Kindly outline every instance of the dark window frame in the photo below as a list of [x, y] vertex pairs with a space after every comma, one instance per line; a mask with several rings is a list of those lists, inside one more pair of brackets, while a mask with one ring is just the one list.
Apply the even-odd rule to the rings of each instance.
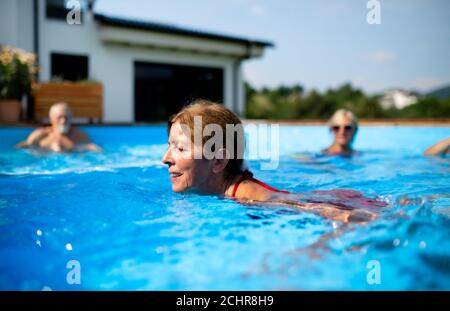
[[[67, 15], [72, 10], [67, 8], [64, 5], [64, 0], [60, 1], [62, 2], [61, 4], [51, 3], [51, 1], [47, 0], [46, 0], [45, 4], [46, 14], [46, 18], [49, 19], [53, 20], [66, 21]], [[84, 10], [85, 9], [81, 8], [81, 16], [80, 14], [81, 20], [81, 25], [83, 25], [84, 14]]]
[[[74, 81], [89, 80], [89, 55], [83, 54], [76, 54], [60, 52], [50, 52], [50, 78], [53, 79], [57, 78], [61, 78], [66, 81]], [[65, 74], [62, 72], [64, 69], [64, 62], [70, 62], [66, 68], [70, 71]], [[81, 71], [78, 77], [75, 71], [69, 72], [74, 68]], [[75, 65], [73, 63], [79, 63]]]
[[[171, 115], [193, 100], [200, 98], [220, 103], [223, 103], [225, 95], [225, 68], [218, 66], [206, 66], [164, 62], [159, 62], [136, 59], [133, 61], [134, 75], [134, 118], [135, 122], [159, 122], [167, 120]], [[156, 71], [155, 82], [148, 84], [153, 78], [146, 79], [142, 77], [142, 70], [146, 71], [146, 67]], [[158, 102], [152, 107], [145, 107], [145, 103], [150, 96], [157, 96], [153, 98], [166, 99]], [[153, 75], [151, 71], [143, 74], [144, 76], [148, 74]], [[169, 72], [165, 78], [165, 71]], [[188, 81], [187, 85], [182, 81]], [[149, 95], [149, 92], [155, 94]], [[166, 105], [172, 105], [168, 108]]]

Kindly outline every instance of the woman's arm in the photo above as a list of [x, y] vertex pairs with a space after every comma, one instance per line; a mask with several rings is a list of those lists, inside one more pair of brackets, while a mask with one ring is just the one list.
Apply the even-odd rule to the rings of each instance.
[[[326, 193], [333, 198], [337, 198], [337, 202], [346, 202], [345, 207], [341, 206], [335, 202], [326, 202], [327, 198], [316, 197], [317, 200], [312, 200], [313, 197], [302, 197], [298, 194], [289, 194], [275, 193], [260, 186], [250, 181], [243, 181], [239, 187], [235, 197], [238, 200], [244, 203], [257, 204], [266, 204], [271, 205], [284, 206], [312, 212], [326, 218], [346, 223], [364, 223], [374, 220], [378, 215], [374, 212], [370, 211], [366, 208], [374, 207], [378, 208], [387, 205], [383, 203], [363, 197], [362, 194], [356, 191], [346, 190], [322, 191], [322, 195]], [[350, 202], [355, 204], [347, 204]]]
[[303, 203], [296, 200], [284, 199], [280, 198], [271, 200], [245, 200], [239, 199], [237, 200], [245, 204], [261, 204], [275, 206], [279, 206], [298, 209], [299, 210], [311, 212], [326, 218], [344, 223], [358, 223], [360, 224], [369, 222], [377, 218], [377, 214], [365, 209], [357, 209], [347, 210], [331, 204], [323, 203]]
[[443, 140], [437, 143], [425, 150], [424, 155], [427, 156], [436, 156], [443, 155], [450, 152], [450, 137], [448, 138]]
[[284, 203], [303, 210], [311, 211], [323, 217], [337, 221], [345, 223], [365, 223], [373, 220], [377, 217], [376, 213], [363, 209], [356, 209], [348, 210], [340, 208], [332, 204], [322, 203], [304, 203], [292, 201]]

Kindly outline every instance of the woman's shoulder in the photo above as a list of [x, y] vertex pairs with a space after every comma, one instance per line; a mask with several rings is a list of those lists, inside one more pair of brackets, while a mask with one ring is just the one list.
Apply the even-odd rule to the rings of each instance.
[[236, 190], [235, 194], [235, 198], [239, 200], [269, 201], [273, 196], [274, 192], [271, 187], [266, 185], [258, 180], [251, 178], [247, 178], [241, 182]]

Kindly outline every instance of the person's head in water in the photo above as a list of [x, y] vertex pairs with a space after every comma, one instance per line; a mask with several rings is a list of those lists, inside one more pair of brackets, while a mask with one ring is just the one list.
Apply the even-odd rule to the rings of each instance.
[[[168, 166], [173, 192], [179, 192], [190, 191], [222, 195], [234, 178], [244, 172], [244, 162], [243, 158], [244, 150], [244, 134], [241, 120], [232, 112], [222, 105], [203, 100], [198, 100], [185, 107], [179, 112], [171, 117], [168, 123], [169, 140], [169, 146], [162, 160]], [[216, 143], [212, 145], [213, 137]]]
[[70, 107], [67, 103], [59, 102], [52, 105], [49, 111], [49, 118], [52, 129], [56, 132], [60, 134], [64, 134], [65, 135], [69, 133], [71, 126], [71, 119], [72, 115]]
[[344, 109], [338, 109], [329, 120], [329, 127], [334, 139], [333, 143], [327, 150], [332, 153], [347, 152], [352, 152], [352, 144], [357, 132], [358, 128], [358, 122], [356, 117], [351, 111]]

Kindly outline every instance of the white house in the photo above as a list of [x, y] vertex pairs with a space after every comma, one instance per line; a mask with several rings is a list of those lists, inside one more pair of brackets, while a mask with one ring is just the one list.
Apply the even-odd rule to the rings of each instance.
[[380, 100], [380, 105], [385, 109], [394, 108], [401, 109], [408, 106], [412, 105], [418, 101], [418, 96], [410, 92], [404, 90], [398, 89], [393, 89], [389, 90], [386, 90]]
[[245, 108], [245, 98], [242, 71], [242, 62], [247, 59], [262, 56], [264, 48], [272, 46], [272, 43], [178, 27], [173, 25], [127, 19], [104, 15], [93, 11], [93, 1], [80, 0], [82, 7], [80, 24], [68, 24], [66, 17], [70, 10], [64, 0], [0, 0], [0, 43], [13, 46], [37, 53], [41, 69], [39, 76], [39, 81], [47, 81], [57, 77], [69, 80], [78, 80], [87, 79], [101, 81], [104, 88], [104, 113], [103, 120], [107, 122], [126, 122], [163, 120], [191, 99], [199, 97], [223, 102], [228, 107], [241, 115]]

